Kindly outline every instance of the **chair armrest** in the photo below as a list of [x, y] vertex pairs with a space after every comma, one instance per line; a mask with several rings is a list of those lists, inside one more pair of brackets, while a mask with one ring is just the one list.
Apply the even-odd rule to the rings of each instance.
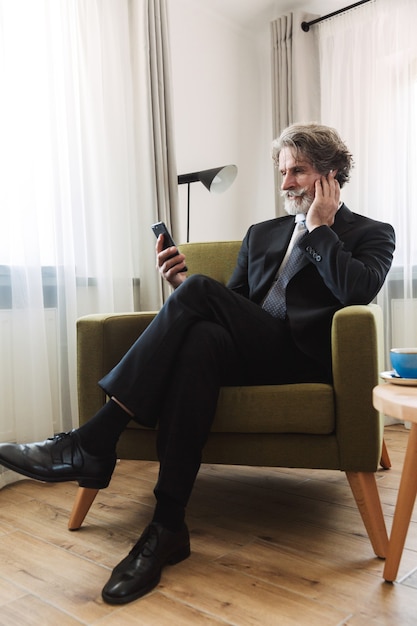
[[372, 398], [372, 390], [378, 382], [380, 368], [383, 362], [383, 328], [381, 308], [376, 304], [349, 306], [341, 309], [334, 316], [332, 328], [332, 358], [336, 413], [336, 432], [339, 448], [341, 468], [348, 471], [373, 471], [377, 469], [381, 453], [383, 434], [383, 419], [373, 407]]
[[115, 314], [102, 315], [104, 314], [87, 315], [77, 320], [77, 373], [78, 395], [79, 420], [80, 426], [93, 416], [106, 401], [105, 394], [98, 385], [98, 381], [110, 370], [114, 367], [134, 342], [147, 327], [155, 316], [157, 312], [141, 312], [137, 313]]

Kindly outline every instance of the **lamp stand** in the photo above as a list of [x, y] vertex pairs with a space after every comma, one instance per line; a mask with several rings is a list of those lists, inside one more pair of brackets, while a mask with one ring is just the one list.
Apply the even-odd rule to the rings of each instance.
[[188, 182], [187, 185], [187, 240], [186, 238], [187, 244], [189, 241], [190, 221], [190, 182]]

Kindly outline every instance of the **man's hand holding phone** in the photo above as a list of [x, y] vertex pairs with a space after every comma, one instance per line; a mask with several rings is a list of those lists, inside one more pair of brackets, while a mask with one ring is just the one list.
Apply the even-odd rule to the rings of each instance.
[[186, 278], [187, 268], [185, 262], [185, 256], [179, 252], [168, 230], [163, 222], [160, 222], [151, 226], [157, 238], [156, 247], [156, 266], [162, 277], [170, 283], [172, 287], [177, 288]]

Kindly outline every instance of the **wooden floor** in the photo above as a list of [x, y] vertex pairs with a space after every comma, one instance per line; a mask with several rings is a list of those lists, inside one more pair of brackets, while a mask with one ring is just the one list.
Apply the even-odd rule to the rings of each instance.
[[[417, 624], [417, 588], [411, 586], [413, 578], [392, 585], [382, 580], [383, 562], [374, 556], [344, 474], [339, 472], [271, 469], [221, 466], [203, 466], [187, 513], [192, 545], [192, 556], [177, 566], [165, 568], [159, 587], [146, 597], [123, 607], [111, 607], [101, 600], [101, 591], [113, 566], [126, 554], [148, 521], [154, 505], [152, 490], [157, 474], [157, 465], [149, 462], [121, 461], [117, 466], [110, 487], [100, 493], [82, 529], [74, 533], [65, 529], [76, 488], [75, 484], [48, 485], [26, 480], [15, 483], [0, 491], [0, 625], [71, 626], [82, 624], [105, 626], [154, 625], [184, 626], [246, 625], [313, 626], [405, 626]], [[391, 470], [378, 472], [378, 482], [388, 529], [390, 529], [408, 431], [400, 424], [386, 428], [386, 440], [393, 465]], [[399, 580], [417, 567], [417, 515], [415, 511], [400, 567]]]

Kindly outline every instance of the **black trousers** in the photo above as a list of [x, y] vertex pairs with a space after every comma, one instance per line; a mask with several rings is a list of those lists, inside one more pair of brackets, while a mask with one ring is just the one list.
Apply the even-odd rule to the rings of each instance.
[[259, 306], [210, 278], [194, 274], [172, 293], [156, 317], [114, 369], [100, 381], [100, 385], [109, 396], [114, 396], [131, 410], [139, 423], [149, 426], [158, 425], [157, 445], [160, 468], [155, 495], [164, 494], [182, 506], [186, 506], [200, 466], [202, 450], [209, 434], [221, 386], [252, 384], [272, 384], [307, 381], [326, 381], [326, 374], [318, 363], [311, 360], [295, 346], [286, 323], [272, 317]]

